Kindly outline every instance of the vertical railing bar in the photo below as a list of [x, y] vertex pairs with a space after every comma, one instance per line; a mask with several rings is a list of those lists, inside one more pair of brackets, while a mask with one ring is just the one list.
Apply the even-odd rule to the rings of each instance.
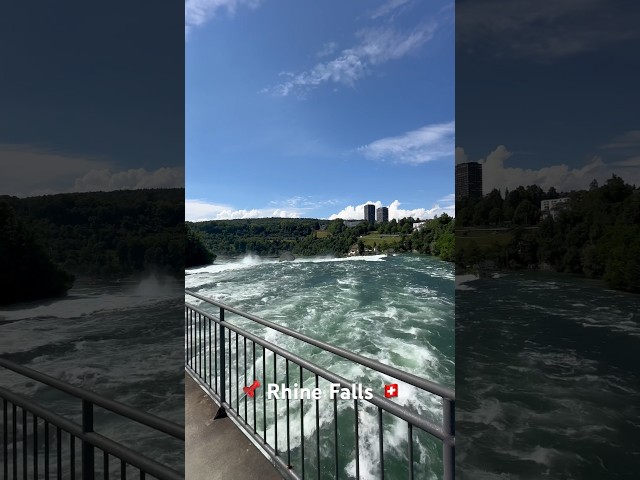
[[27, 438], [27, 412], [25, 408], [22, 408], [22, 432], [23, 436], [22, 440], [23, 456], [23, 476], [24, 480], [27, 480], [28, 451]]
[[378, 411], [379, 433], [379, 442], [380, 458], [381, 478], [384, 480], [384, 453], [383, 446], [384, 448], [383, 437], [383, 423], [382, 408], [378, 406]]
[[145, 472], [141, 469], [139, 469], [139, 476], [140, 480], [145, 480]]
[[[241, 392], [239, 381], [239, 341], [238, 334], [236, 331], [235, 336], [236, 340], [235, 342], [236, 352], [235, 357], [236, 355], [236, 411], [240, 414], [239, 400], [240, 402], [240, 390]], [[246, 423], [246, 418], [245, 421]]]
[[[302, 395], [300, 395], [300, 407], [301, 413], [300, 411], [301, 424], [300, 428], [301, 432], [301, 478], [304, 479], [305, 464], [304, 447], [304, 407]], [[302, 389], [304, 385], [303, 368], [300, 364], [300, 389]]]
[[126, 480], [127, 475], [126, 468], [126, 464], [124, 460], [121, 460], [121, 480]]
[[[220, 346], [219, 350], [220, 358], [220, 387], [221, 405], [226, 402], [226, 367], [225, 362], [226, 360], [225, 349], [224, 320], [224, 310], [221, 306], [219, 311], [220, 323]], [[223, 408], [222, 406], [219, 408]]]
[[208, 342], [207, 347], [208, 345], [209, 359], [209, 375], [208, 384], [211, 388], [212, 386], [211, 384], [212, 380], [212, 353], [213, 355], [212, 346], [212, 324], [213, 324], [212, 320], [208, 318], [209, 333], [208, 338]]
[[57, 444], [56, 449], [57, 473], [57, 479], [60, 480], [62, 479], [62, 435], [60, 427], [55, 427], [57, 428], [56, 435]]
[[214, 333], [214, 382], [215, 384], [214, 389], [216, 393], [219, 393], [218, 380], [218, 338], [217, 332], [218, 330], [216, 324], [212, 322], [213, 329]]
[[189, 308], [185, 304], [185, 364], [190, 365], [190, 361], [189, 354], [190, 350], [189, 339], [189, 328], [190, 316], [191, 312]]
[[[321, 474], [321, 468], [320, 445], [320, 422], [319, 401], [318, 397], [315, 402], [316, 412], [316, 450], [317, 468], [318, 480], [320, 480]], [[319, 386], [319, 378], [318, 374], [315, 374], [315, 386], [318, 390]]]
[[75, 478], [76, 465], [75, 464], [75, 437], [71, 434], [69, 434], [70, 450], [70, 454], [71, 480], [74, 480]]
[[3, 476], [4, 480], [8, 480], [8, 466], [9, 462], [8, 457], [8, 402], [6, 398], [3, 398]]
[[109, 454], [105, 451], [103, 451], [103, 464], [104, 476], [104, 480], [108, 480], [109, 478]]
[[45, 451], [44, 456], [45, 480], [48, 480], [49, 478], [50, 463], [49, 458], [50, 451], [49, 446], [50, 435], [49, 428], [49, 422], [45, 420], [44, 423], [44, 428], [45, 446], [44, 444]]
[[[443, 442], [443, 460], [444, 480], [453, 480], [455, 477], [455, 447], [449, 445], [445, 442]], [[455, 408], [454, 401], [443, 397], [443, 428], [444, 432], [450, 435], [455, 435]]]
[[202, 319], [202, 315], [198, 312], [197, 335], [197, 354], [198, 374], [201, 379], [202, 377], [202, 356], [203, 352], [202, 343], [202, 333], [201, 329]]
[[232, 392], [233, 384], [232, 379], [233, 381], [232, 368], [232, 335], [233, 331], [229, 330], [228, 335], [229, 340], [228, 341], [228, 354], [229, 360], [228, 358], [229, 364], [229, 397], [228, 402], [231, 408], [232, 408], [233, 397]]
[[[277, 400], [274, 396], [274, 430], [275, 434], [274, 449], [276, 456], [278, 455], [278, 435], [277, 429], [278, 419], [277, 404]], [[274, 361], [273, 365], [274, 379], [274, 384], [277, 384], [277, 355], [274, 351]]]
[[409, 475], [409, 479], [412, 480], [414, 479], [413, 456], [413, 428], [412, 430], [413, 425], [410, 423], [408, 423], [408, 447]]
[[339, 478], [339, 461], [338, 438], [338, 417], [337, 400], [337, 396], [334, 396], [333, 402], [334, 406], [334, 436], [335, 466], [334, 471], [336, 480]]
[[[204, 340], [204, 344], [201, 348], [204, 358], [204, 376], [205, 384], [209, 386], [209, 381], [207, 373], [207, 350], [208, 344], [206, 340], [207, 334], [207, 329], [208, 319], [205, 315], [204, 320], [204, 330], [203, 334]], [[203, 322], [201, 317], [201, 327]]]
[[37, 479], [38, 477], [38, 417], [34, 414], [32, 415], [33, 421], [33, 462], [34, 478]]
[[[81, 444], [82, 466], [82, 476], [83, 480], [93, 480], [95, 472], [94, 453], [94, 446], [83, 440]], [[93, 432], [94, 430], [93, 403], [86, 400], [82, 400], [82, 429], [83, 433]]]
[[358, 400], [354, 399], [355, 426], [355, 453], [356, 479], [360, 479], [359, 456], [359, 419], [358, 404]]
[[[289, 396], [288, 394], [286, 399], [287, 425], [287, 466], [292, 469], [291, 460], [290, 437], [290, 403]], [[287, 357], [286, 362], [286, 368], [285, 373], [286, 383], [286, 387], [290, 389], [289, 376], [289, 360]]]
[[[248, 386], [247, 375], [247, 368], [246, 347], [246, 337], [243, 336], [244, 354], [244, 382], [243, 382], [245, 386]], [[247, 422], [247, 415], [248, 395], [244, 395], [244, 402], [245, 417], [244, 419], [246, 424]]]
[[12, 426], [13, 442], [13, 449], [12, 453], [13, 459], [13, 479], [17, 480], [17, 466], [18, 462], [17, 457], [17, 407], [14, 402], [12, 405], [12, 414], [13, 422]]
[[[255, 342], [252, 342], [252, 360], [253, 360], [252, 364], [253, 368], [252, 369], [254, 373], [253, 377], [257, 377], [256, 373], [256, 357], [255, 359], [256, 349]], [[253, 397], [252, 396], [253, 402], [253, 425], [254, 433], [257, 434], [256, 427], [256, 398], [255, 393]], [[253, 384], [253, 381], [257, 380], [257, 378], [253, 378], [251, 381]], [[264, 384], [262, 388], [265, 388]]]
[[266, 422], [267, 424], [266, 415], [266, 351], [264, 346], [262, 346], [263, 354], [263, 387], [265, 390], [263, 397], [263, 438], [266, 443]]
[[188, 333], [189, 312], [189, 308], [185, 304], [185, 308], [184, 313], [185, 311], [184, 325], [185, 326], [184, 331], [185, 353], [185, 365], [188, 365], [189, 354]]

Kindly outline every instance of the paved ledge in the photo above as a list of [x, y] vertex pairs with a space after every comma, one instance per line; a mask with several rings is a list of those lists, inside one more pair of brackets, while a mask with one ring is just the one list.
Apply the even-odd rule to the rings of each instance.
[[247, 480], [251, 479], [272, 480], [282, 480], [282, 477], [270, 462], [239, 429], [229, 418], [213, 419], [219, 407], [186, 372], [185, 374], [185, 478], [189, 480]]

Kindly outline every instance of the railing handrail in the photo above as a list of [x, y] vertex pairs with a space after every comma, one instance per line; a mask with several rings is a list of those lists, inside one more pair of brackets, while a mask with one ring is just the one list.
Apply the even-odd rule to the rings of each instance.
[[455, 393], [453, 389], [447, 387], [426, 379], [380, 362], [329, 344], [285, 327], [253, 315], [247, 313], [202, 295], [185, 289], [185, 293], [205, 302], [241, 316], [247, 319], [273, 329], [290, 336], [359, 364], [403, 381], [431, 393], [450, 400], [455, 400]]
[[[201, 309], [196, 306], [189, 303], [185, 303], [186, 307], [204, 316], [219, 325], [224, 324], [224, 327], [235, 332], [283, 357], [328, 380], [337, 383], [346, 388], [351, 388], [352, 383], [346, 379], [290, 352], [241, 328], [226, 321], [223, 322], [212, 314]], [[427, 432], [451, 446], [455, 446], [455, 438], [439, 427], [403, 406], [389, 400], [378, 394], [372, 392], [373, 397], [367, 401], [385, 410], [399, 418], [408, 422]]]
[[178, 472], [123, 445], [95, 432], [87, 432], [79, 425], [66, 418], [52, 412], [42, 406], [23, 396], [4, 388], [0, 386], [0, 397], [27, 411], [67, 432], [80, 440], [111, 454], [133, 466], [139, 468], [153, 476], [167, 480], [184, 480], [184, 476]]
[[58, 379], [32, 369], [19, 365], [0, 356], [0, 366], [31, 379], [47, 385], [75, 397], [92, 403], [95, 405], [119, 415], [169, 435], [180, 440], [185, 440], [185, 427], [170, 421], [110, 399], [104, 397], [98, 394], [66, 383]]

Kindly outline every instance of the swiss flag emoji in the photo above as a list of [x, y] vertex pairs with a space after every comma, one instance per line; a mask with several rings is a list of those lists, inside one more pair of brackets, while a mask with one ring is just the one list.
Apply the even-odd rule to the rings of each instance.
[[384, 394], [386, 398], [395, 397], [399, 396], [398, 395], [398, 384], [388, 384], [390, 385], [385, 385], [384, 390]]

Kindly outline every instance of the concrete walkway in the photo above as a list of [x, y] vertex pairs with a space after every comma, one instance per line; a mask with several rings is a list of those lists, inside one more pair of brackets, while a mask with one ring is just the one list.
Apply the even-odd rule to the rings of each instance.
[[185, 373], [185, 419], [186, 423], [185, 456], [185, 480], [249, 480], [253, 479], [270, 480], [283, 480], [275, 467], [252, 443], [229, 418], [213, 419], [219, 407], [189, 375]]

